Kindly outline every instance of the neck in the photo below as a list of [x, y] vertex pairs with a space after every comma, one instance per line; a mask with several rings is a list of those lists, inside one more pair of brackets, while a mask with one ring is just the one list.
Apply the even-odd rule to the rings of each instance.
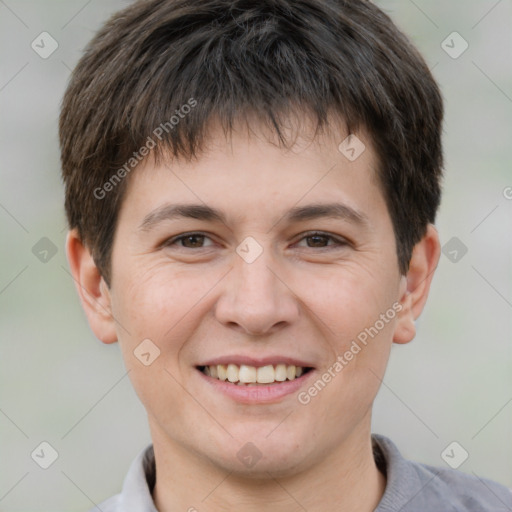
[[220, 510], [231, 512], [242, 510], [246, 512], [267, 511], [295, 512], [302, 509], [311, 512], [335, 511], [340, 512], [374, 512], [385, 490], [386, 480], [377, 468], [373, 455], [369, 427], [351, 436], [340, 446], [308, 469], [292, 475], [275, 476], [268, 472], [266, 478], [252, 478], [225, 470], [186, 449], [182, 446], [169, 441], [162, 431], [152, 426], [152, 434], [156, 465], [156, 482], [152, 497], [159, 512], [170, 512], [176, 510], [192, 512], [212, 512]]

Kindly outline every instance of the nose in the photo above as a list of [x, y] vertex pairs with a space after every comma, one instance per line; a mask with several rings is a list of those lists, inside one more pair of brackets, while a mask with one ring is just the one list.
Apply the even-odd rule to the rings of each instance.
[[215, 306], [215, 313], [217, 320], [226, 326], [233, 328], [250, 335], [267, 335], [292, 324], [299, 316], [299, 307], [298, 302], [289, 285], [286, 270], [273, 255], [270, 248], [264, 248], [258, 258], [250, 263], [235, 253], [233, 268], [225, 278], [222, 292]]

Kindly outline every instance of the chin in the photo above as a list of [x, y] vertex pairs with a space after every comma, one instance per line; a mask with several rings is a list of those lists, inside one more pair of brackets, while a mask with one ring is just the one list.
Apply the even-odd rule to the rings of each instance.
[[305, 462], [301, 459], [300, 454], [295, 453], [293, 454], [278, 454], [264, 455], [252, 465], [241, 463], [238, 457], [224, 461], [221, 468], [223, 470], [231, 473], [231, 476], [247, 479], [262, 480], [267, 480], [272, 477], [279, 478], [292, 476], [298, 473], [302, 470], [301, 466]]
[[221, 449], [223, 453], [209, 454], [210, 461], [224, 470], [245, 478], [264, 479], [268, 480], [269, 476], [290, 476], [301, 471], [308, 462], [304, 459], [309, 459], [306, 454], [307, 446], [306, 442], [297, 441], [298, 437], [287, 432], [273, 433], [266, 439], [269, 429], [261, 430], [256, 435], [234, 436], [236, 440], [231, 440]]

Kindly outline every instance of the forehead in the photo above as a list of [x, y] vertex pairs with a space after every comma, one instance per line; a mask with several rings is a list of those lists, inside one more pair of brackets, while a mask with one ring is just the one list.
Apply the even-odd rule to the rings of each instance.
[[251, 215], [272, 212], [274, 221], [285, 208], [290, 219], [297, 220], [309, 214], [299, 209], [308, 203], [341, 203], [346, 206], [344, 215], [353, 219], [367, 217], [365, 211], [385, 204], [377, 178], [377, 158], [371, 141], [364, 130], [350, 137], [343, 125], [313, 135], [304, 128], [299, 132], [289, 129], [287, 135], [288, 146], [284, 147], [264, 128], [247, 130], [241, 124], [227, 135], [218, 125], [211, 125], [208, 131], [208, 137], [201, 151], [192, 159], [164, 157], [157, 162], [149, 157], [133, 171], [129, 178], [123, 204], [129, 204], [137, 210], [139, 223], [148, 227], [159, 214], [167, 205], [167, 214], [177, 214], [171, 203], [202, 205], [210, 212], [196, 212], [199, 217], [227, 221], [226, 216], [236, 211], [238, 216]]

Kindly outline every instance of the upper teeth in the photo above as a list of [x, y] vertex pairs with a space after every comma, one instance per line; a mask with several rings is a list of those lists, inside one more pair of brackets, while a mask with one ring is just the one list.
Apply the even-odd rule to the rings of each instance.
[[203, 370], [205, 374], [223, 381], [227, 380], [233, 383], [237, 382], [242, 384], [255, 383], [267, 384], [277, 381], [294, 380], [302, 375], [304, 368], [285, 364], [269, 365], [258, 367], [243, 365], [230, 364], [226, 365], [219, 365], [205, 366]]

